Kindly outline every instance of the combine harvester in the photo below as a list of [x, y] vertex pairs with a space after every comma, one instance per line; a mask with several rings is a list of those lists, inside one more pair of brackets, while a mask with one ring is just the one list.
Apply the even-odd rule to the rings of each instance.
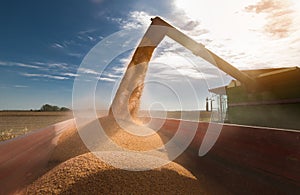
[[[176, 160], [191, 171], [201, 181], [201, 175], [207, 178], [212, 178], [216, 184], [221, 186], [232, 194], [300, 194], [300, 132], [295, 130], [227, 124], [185, 121], [173, 119], [167, 119], [151, 118], [151, 124], [163, 123], [160, 132], [169, 137], [173, 137], [180, 124], [184, 126], [184, 133], [188, 136], [190, 126], [197, 126], [196, 134], [184, 155]], [[255, 94], [266, 90], [261, 81], [237, 69], [206, 48], [201, 44], [196, 42], [160, 18], [155, 17], [135, 52], [118, 89], [109, 111], [109, 116], [122, 120], [134, 122], [139, 119], [138, 114], [147, 68], [153, 52], [166, 35], [188, 49], [194, 54], [202, 58], [239, 81], [248, 94]], [[75, 121], [72, 119], [28, 134], [24, 136], [0, 143], [0, 194], [4, 194], [17, 192], [42, 174], [54, 150], [60, 147], [57, 143], [63, 133], [71, 129], [76, 129]], [[208, 140], [214, 143], [206, 155], [202, 156], [198, 149]], [[213, 136], [216, 132], [208, 130], [210, 125], [222, 130], [219, 136]], [[216, 194], [212, 188], [207, 194]], [[208, 185], [205, 181], [202, 185]]]

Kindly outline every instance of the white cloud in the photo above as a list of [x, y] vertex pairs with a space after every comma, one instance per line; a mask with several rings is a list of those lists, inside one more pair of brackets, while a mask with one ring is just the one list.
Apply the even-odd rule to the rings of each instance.
[[[114, 67], [112, 68], [113, 72], [113, 73], [118, 74], [124, 73], [126, 69], [126, 67], [124, 66], [122, 67]], [[128, 62], [127, 59], [123, 58], [125, 59], [119, 60], [121, 61]]]
[[33, 65], [26, 64], [22, 63], [15, 63], [16, 66], [28, 68], [40, 69], [41, 67]]
[[71, 52], [66, 54], [72, 57], [82, 58], [84, 55], [85, 54], [77, 53], [73, 53]]
[[247, 6], [245, 9], [247, 12], [259, 14], [265, 14], [266, 22], [264, 29], [265, 32], [277, 38], [281, 38], [288, 37], [292, 30], [293, 31], [292, 27], [293, 25], [293, 13], [296, 11], [292, 9], [292, 5], [290, 1], [284, 0], [261, 0], [255, 4]]
[[89, 36], [86, 37], [91, 41], [95, 41], [95, 39], [93, 37]]
[[184, 77], [188, 79], [192, 79], [201, 80], [206, 79], [215, 78], [218, 76], [213, 74], [205, 73], [206, 68], [200, 67], [199, 64], [195, 64], [183, 55], [181, 55], [178, 53], [171, 51], [167, 51], [157, 56], [154, 56], [153, 60], [150, 62], [149, 67], [149, 78], [154, 77], [158, 78], [163, 79], [177, 78], [176, 80], [180, 82], [180, 78]]
[[132, 11], [134, 12], [130, 12], [127, 21], [124, 21], [123, 24], [123, 29], [133, 29], [142, 28], [146, 28], [150, 25], [151, 21], [150, 18], [154, 17], [145, 12], [141, 11]]
[[0, 61], [0, 65], [3, 66], [10, 66], [10, 64], [8, 62], [4, 61]]
[[15, 88], [28, 88], [30, 86], [20, 85], [14, 85]]
[[51, 47], [56, 48], [64, 48], [64, 46], [58, 43], [53, 43], [51, 46]]
[[90, 28], [92, 29], [82, 30], [84, 31], [79, 31], [78, 34], [83, 35], [95, 32], [96, 31], [98, 30], [95, 28]]
[[66, 63], [48, 63], [47, 66], [51, 68], [66, 69], [68, 69], [68, 64]]
[[99, 80], [104, 81], [110, 82], [114, 82], [117, 80], [110, 78], [102, 77], [98, 77]]
[[62, 73], [63, 76], [75, 77], [80, 76], [78, 74], [70, 73]]
[[95, 71], [95, 70], [84, 68], [79, 68], [78, 71], [79, 73], [90, 74], [94, 75], [98, 75], [101, 74]]
[[25, 73], [20, 74], [27, 77], [38, 77], [47, 78], [59, 80], [66, 80], [70, 78], [66, 77], [54, 75], [42, 74], [41, 74]]
[[[100, 38], [98, 35], [93, 35], [95, 34], [91, 35], [92, 34], [88, 35], [87, 33], [85, 34], [81, 34], [76, 36], [76, 38], [82, 41], [86, 41], [84, 42], [88, 41], [93, 42], [101, 39]], [[75, 41], [73, 42], [68, 42], [65, 44], [72, 45], [80, 45], [79, 43], [75, 43]]]
[[3, 66], [14, 66], [26, 68], [36, 69], [40, 69], [42, 70], [46, 68], [42, 66], [36, 66], [41, 64], [32, 65], [34, 64], [28, 64], [17, 62], [4, 61], [0, 61], [0, 65]]
[[[78, 74], [80, 74], [75, 76], [81, 76], [83, 74], [87, 74], [89, 78], [97, 79], [102, 81], [111, 82], [115, 82], [120, 76], [116, 75], [119, 74], [120, 70], [116, 69], [113, 68], [113, 71], [109, 73], [106, 72], [101, 74], [98, 72], [94, 70], [86, 68], [82, 68], [82, 67], [78, 69]], [[65, 76], [71, 76], [71, 74], [69, 74]]]
[[72, 71], [73, 70], [75, 65], [63, 62], [46, 62], [34, 61], [36, 62], [32, 62], [32, 64], [37, 65], [39, 65], [40, 68], [38, 69], [43, 70], [49, 72], [49, 71], [60, 72]]
[[[36, 61], [28, 63], [15, 62], [5, 61], [0, 61], [0, 66], [18, 67], [30, 69], [34, 69], [40, 72], [45, 72], [47, 75], [50, 71], [50, 73], [58, 73], [60, 74], [62, 72], [71, 71], [74, 69], [74, 65], [69, 64], [62, 62], [55, 62], [57, 63], [51, 62], [44, 62]], [[17, 71], [19, 70], [14, 70]]]
[[109, 73], [104, 76], [106, 76], [110, 78], [120, 78], [120, 75], [118, 75]]
[[[161, 43], [156, 51], [156, 55], [152, 59], [150, 63], [149, 73], [149, 77], [153, 77], [163, 79], [177, 78], [183, 76], [192, 79], [204, 79], [213, 78], [216, 76], [211, 74], [201, 72], [197, 67], [192, 66], [190, 62], [181, 57], [190, 52], [182, 46], [177, 43], [169, 38], [165, 37], [164, 41]], [[118, 21], [122, 29], [126, 29], [145, 28], [150, 25], [152, 16], [145, 12], [134, 11], [129, 14], [127, 19]], [[201, 34], [205, 34], [209, 31], [199, 26], [199, 22], [195, 21], [176, 13], [174, 19], [174, 23], [179, 25], [187, 32], [191, 34], [196, 33]], [[114, 73], [123, 73], [127, 65], [131, 60], [132, 55], [128, 57], [120, 59], [120, 62], [124, 64], [124, 67], [114, 67], [113, 69]], [[185, 20], [188, 23], [184, 23]]]
[[[295, 6], [293, 12], [288, 12], [291, 7], [286, 7], [271, 13], [272, 17], [261, 14], [247, 12], [246, 8], [261, 1], [271, 1], [269, 0], [247, 0], [243, 1], [233, 0], [229, 1], [209, 0], [202, 1], [192, 0], [188, 2], [184, 0], [175, 0], [173, 6], [168, 14], [163, 16], [168, 22], [197, 41], [204, 44], [209, 49], [237, 68], [242, 69], [253, 69], [277, 67], [300, 66], [300, 53], [299, 49], [300, 35], [300, 4], [296, 1], [292, 0]], [[179, 59], [179, 55], [183, 56], [190, 52], [178, 44], [167, 41], [163, 41], [157, 51], [157, 55], [152, 58], [150, 70], [155, 77], [163, 79], [166, 78], [176, 78], [176, 76], [182, 75], [194, 79], [205, 79], [213, 78], [219, 74], [215, 68], [211, 64], [204, 62], [200, 63], [201, 69], [189, 66], [189, 62], [185, 62]], [[129, 13], [126, 19], [115, 18], [110, 20], [119, 23], [121, 29], [126, 29], [147, 28], [151, 23], [150, 18], [153, 17], [151, 13], [146, 11], [134, 11]], [[283, 24], [290, 21], [279, 18], [275, 18], [281, 14], [293, 17], [293, 24], [288, 24], [288, 36], [279, 36], [279, 38], [275, 39], [266, 34], [266, 26], [273, 23], [274, 29], [269, 28], [269, 33], [278, 31], [279, 35], [283, 32], [275, 26]], [[126, 65], [123, 69], [119, 67], [112, 70], [116, 73], [123, 73], [130, 59], [125, 58], [121, 61]], [[154, 66], [155, 63], [160, 64], [171, 65], [174, 69], [172, 70]], [[279, 2], [284, 0], [275, 0]]]
[[120, 18], [106, 17], [108, 20], [119, 24], [120, 28], [123, 29], [128, 30], [133, 29], [146, 28], [150, 25], [151, 21], [150, 18], [154, 17], [152, 16], [147, 13], [143, 11], [133, 11], [129, 13], [127, 18], [125, 19]]
[[[197, 33], [190, 29], [190, 34], [197, 40], [201, 42], [206, 39], [210, 40], [206, 46], [212, 51], [217, 54], [236, 67], [242, 69], [252, 69], [276, 67], [299, 66], [300, 54], [295, 42], [300, 36], [300, 12], [299, 1], [291, 0], [273, 0], [275, 1], [266, 0], [224, 1], [214, 0], [200, 1], [196, 0], [192, 0], [187, 3], [183, 0], [176, 0], [174, 9], [181, 10], [185, 16], [197, 21], [199, 21], [199, 25], [208, 30], [208, 33], [196, 36]], [[291, 8], [287, 2], [294, 2]], [[278, 6], [279, 2], [286, 6]], [[249, 13], [250, 10], [254, 10], [255, 13]]]

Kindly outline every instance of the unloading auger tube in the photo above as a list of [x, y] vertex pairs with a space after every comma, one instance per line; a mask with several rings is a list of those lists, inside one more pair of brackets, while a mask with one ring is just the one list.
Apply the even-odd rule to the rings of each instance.
[[115, 118], [127, 120], [136, 119], [139, 110], [140, 100], [144, 86], [144, 82], [149, 62], [155, 49], [166, 35], [169, 37], [191, 51], [193, 54], [202, 58], [239, 81], [249, 88], [254, 88], [256, 85], [256, 81], [227, 62], [209, 50], [202, 44], [195, 41], [177, 29], [158, 17], [153, 18], [150, 26], [147, 30], [140, 43], [136, 49], [119, 86], [109, 111], [109, 115], [113, 115]]

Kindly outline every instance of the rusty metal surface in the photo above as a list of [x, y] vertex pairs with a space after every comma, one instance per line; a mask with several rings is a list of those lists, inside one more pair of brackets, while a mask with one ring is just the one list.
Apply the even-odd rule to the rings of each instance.
[[6, 194], [15, 193], [23, 187], [28, 184], [40, 174], [40, 172], [47, 164], [51, 154], [61, 133], [71, 128], [76, 128], [75, 126], [74, 119], [70, 119], [50, 126], [39, 130], [37, 130], [23, 136], [18, 137], [14, 139], [5, 141], [0, 143], [0, 194]]
[[[256, 127], [237, 125], [224, 124], [221, 133], [212, 149], [203, 157], [198, 157], [198, 151], [207, 131], [209, 123], [203, 122], [199, 122], [197, 132], [194, 139], [189, 148], [190, 152], [199, 165], [208, 172], [209, 175], [213, 175], [219, 182], [235, 194], [251, 194], [255, 193], [266, 194], [299, 194], [300, 190], [300, 132], [298, 131], [270, 128]], [[179, 124], [183, 122], [187, 128], [189, 123], [196, 123], [191, 121], [169, 120], [167, 118], [161, 130], [165, 135], [172, 136], [175, 134]], [[153, 119], [159, 122], [161, 119]], [[188, 128], [184, 132], [189, 133]]]

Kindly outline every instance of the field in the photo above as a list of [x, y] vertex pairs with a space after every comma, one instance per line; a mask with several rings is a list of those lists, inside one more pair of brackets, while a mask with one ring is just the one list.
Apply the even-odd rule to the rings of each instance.
[[[11, 139], [20, 135], [26, 134], [31, 131], [46, 127], [53, 124], [73, 118], [72, 112], [48, 112], [26, 111], [0, 111], [0, 141]], [[199, 117], [195, 118], [194, 113], [195, 112], [199, 113], [199, 111], [183, 111], [184, 112], [176, 111], [168, 111], [164, 117], [164, 112], [159, 111], [155, 111], [151, 113], [152, 117], [173, 118], [181, 119], [182, 115], [186, 116], [182, 118], [186, 120], [203, 121], [210, 121], [210, 112], [201, 111]], [[107, 114], [107, 111], [104, 112], [98, 111], [99, 116]], [[149, 116], [149, 113], [143, 113], [143, 110], [140, 114], [140, 116]]]
[[11, 139], [17, 136], [25, 134], [29, 132], [37, 129], [46, 127], [53, 124], [69, 119], [73, 118], [73, 116], [72, 112], [52, 112], [18, 111], [1, 111], [0, 114], [0, 141]]

